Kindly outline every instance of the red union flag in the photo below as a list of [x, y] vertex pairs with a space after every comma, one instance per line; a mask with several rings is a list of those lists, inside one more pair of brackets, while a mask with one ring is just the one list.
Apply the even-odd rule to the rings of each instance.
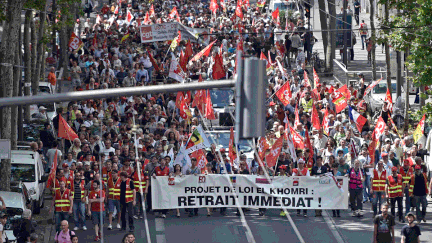
[[179, 108], [180, 112], [180, 117], [186, 120], [187, 120], [192, 117], [192, 116], [191, 112], [186, 103], [184, 99], [181, 101], [180, 110]]
[[186, 77], [186, 73], [184, 73], [184, 72], [174, 56], [172, 58], [168, 77], [170, 77], [180, 82], [184, 82], [184, 80]]
[[414, 141], [416, 144], [418, 140], [423, 136], [425, 125], [425, 115], [427, 114], [424, 114], [422, 118], [418, 124], [416, 128], [416, 129], [413, 134]]
[[314, 67], [313, 70], [314, 84], [314, 88], [318, 88], [317, 87], [320, 81], [319, 77]]
[[261, 137], [258, 141], [258, 154], [260, 158], [261, 162], [263, 160], [265, 153], [270, 146], [269, 145], [265, 137]]
[[382, 81], [382, 78], [380, 78], [380, 79], [370, 84], [366, 89], [364, 93], [364, 96], [366, 96], [370, 91], [371, 90], [378, 84]]
[[347, 99], [342, 93], [338, 92], [335, 91], [335, 95], [333, 99], [333, 103], [335, 104], [336, 108], [336, 113], [338, 113], [345, 109], [348, 104], [347, 101]]
[[294, 126], [296, 129], [297, 127], [300, 123], [299, 116], [298, 105], [296, 105], [295, 111], [295, 115]]
[[393, 108], [393, 103], [391, 94], [389, 88], [387, 88], [386, 96], [385, 100], [388, 104], [388, 109], [391, 113]]
[[269, 152], [266, 156], [266, 161], [268, 166], [271, 167], [275, 166], [280, 153], [282, 148], [283, 136], [280, 137], [280, 138], [276, 140], [276, 141], [271, 148], [270, 153]]
[[243, 19], [243, 13], [241, 8], [242, 4], [242, 0], [238, 0], [237, 3], [236, 9], [235, 12], [236, 16], [237, 16], [241, 19]]
[[66, 140], [72, 141], [76, 138], [78, 138], [78, 136], [69, 125], [63, 118], [62, 116], [59, 116], [59, 122], [58, 137], [61, 138], [68, 139]]
[[257, 2], [257, 6], [262, 8], [263, 7], [265, 6], [266, 0], [258, 0]]
[[236, 146], [234, 142], [234, 134], [233, 127], [231, 127], [230, 132], [229, 149], [229, 157], [232, 163], [237, 159], [237, 151]]
[[150, 11], [150, 15], [152, 18], [155, 14], [154, 7], [152, 3], [149, 13]]
[[307, 73], [305, 70], [304, 75], [303, 84], [305, 87], [309, 87], [311, 86], [309, 78]]
[[305, 147], [309, 149], [309, 151], [310, 149], [309, 156], [306, 167], [310, 169], [313, 167], [313, 161], [314, 149], [311, 143], [309, 135], [309, 132], [306, 126], [305, 137]]
[[191, 153], [190, 157], [192, 158], [196, 158], [197, 160], [197, 167], [203, 170], [208, 162], [206, 158], [205, 153], [204, 153], [202, 148]]
[[55, 184], [54, 179], [55, 181], [56, 169], [57, 171], [58, 150], [56, 150], [54, 157], [53, 163], [52, 163], [50, 171], [49, 176], [47, 183], [46, 188], [50, 188], [52, 183], [53, 185]]
[[71, 37], [70, 36], [68, 47], [69, 45], [69, 50], [72, 51], [80, 48], [83, 44], [83, 43], [79, 38], [74, 32], [72, 32]]
[[192, 62], [195, 61], [199, 60], [202, 56], [208, 56], [210, 53], [212, 47], [217, 40], [215, 40], [202, 50], [198, 53], [189, 61], [189, 65], [192, 65]]
[[290, 86], [289, 82], [286, 82], [275, 94], [284, 105], [285, 106], [287, 106], [290, 102], [290, 100], [292, 96], [290, 88]]
[[296, 130], [295, 130], [290, 126], [289, 125], [290, 131], [290, 132], [292, 135], [293, 140], [295, 148], [300, 149], [304, 149], [305, 147], [303, 139]]
[[383, 134], [386, 126], [386, 124], [382, 117], [380, 116], [377, 122], [373, 133], [375, 134], [374, 140], [375, 138], [378, 142], [380, 137]]
[[215, 14], [217, 10], [219, 7], [217, 3], [217, 0], [211, 0], [210, 5], [210, 9], [213, 14]]
[[311, 115], [313, 127], [318, 130], [320, 130], [320, 128], [321, 128], [318, 114], [315, 104], [315, 102], [312, 107], [312, 113]]
[[322, 125], [324, 134], [326, 134], [328, 137], [329, 133], [329, 126], [328, 109], [326, 109], [323, 119]]
[[169, 18], [172, 19], [177, 16], [178, 16], [178, 14], [176, 6], [174, 6], [174, 7], [171, 11], [169, 15]]

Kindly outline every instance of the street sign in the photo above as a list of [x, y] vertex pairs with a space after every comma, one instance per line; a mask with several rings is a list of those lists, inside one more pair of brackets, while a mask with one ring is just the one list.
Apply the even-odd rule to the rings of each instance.
[[[343, 49], [344, 45], [344, 35], [345, 31], [337, 31], [336, 34], [336, 48], [339, 49]], [[337, 14], [336, 17], [337, 17], [336, 24], [336, 29], [340, 30], [344, 30], [343, 14]], [[347, 14], [347, 29], [352, 30], [352, 14]], [[352, 46], [352, 31], [350, 31], [347, 36], [348, 39], [347, 44], [348, 42], [347, 48], [351, 48]]]
[[0, 139], [0, 159], [11, 159], [11, 144], [10, 140], [6, 139]]

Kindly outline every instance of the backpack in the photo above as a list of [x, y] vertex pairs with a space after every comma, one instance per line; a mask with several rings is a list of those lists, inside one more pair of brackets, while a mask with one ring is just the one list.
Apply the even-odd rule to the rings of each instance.
[[[58, 231], [57, 230], [55, 237], [56, 238], [58, 238], [58, 236], [61, 231], [62, 230]], [[72, 236], [72, 232], [73, 231], [69, 230], [69, 234], [70, 238], [71, 239], [73, 235]], [[56, 243], [59, 241], [57, 239]]]

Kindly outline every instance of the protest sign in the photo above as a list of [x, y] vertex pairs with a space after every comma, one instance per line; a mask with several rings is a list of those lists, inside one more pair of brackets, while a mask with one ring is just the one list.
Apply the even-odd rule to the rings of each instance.
[[193, 28], [187, 27], [177, 22], [170, 22], [168, 23], [157, 24], [149, 25], [144, 25], [140, 26], [140, 30], [141, 42], [143, 43], [172, 40], [178, 35], [178, 31], [180, 31], [183, 40], [191, 40], [191, 42], [198, 42], [202, 44], [209, 44], [209, 35], [206, 34], [210, 33], [209, 28]]
[[[189, 175], [191, 176], [173, 177], [163, 176], [152, 178], [152, 203], [153, 209], [165, 209], [207, 207], [236, 207], [235, 196], [238, 196], [239, 206], [245, 208], [270, 208], [305, 209], [348, 209], [348, 179], [345, 177], [338, 177], [337, 180], [331, 177], [273, 177], [269, 180], [264, 177], [252, 175]], [[233, 187], [229, 186], [231, 181]], [[234, 188], [236, 194], [231, 190]]]

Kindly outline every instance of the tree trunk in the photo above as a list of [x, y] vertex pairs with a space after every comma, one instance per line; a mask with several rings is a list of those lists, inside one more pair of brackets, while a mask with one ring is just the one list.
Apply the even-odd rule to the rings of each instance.
[[376, 63], [376, 33], [374, 21], [375, 9], [375, 0], [370, 0], [370, 16], [371, 36], [372, 45], [371, 52], [371, 58], [372, 72], [372, 76], [373, 80], [376, 80], [377, 79], [376, 70], [377, 70]]
[[425, 105], [425, 99], [422, 98], [422, 94], [425, 94], [426, 93], [425, 88], [424, 84], [423, 86], [422, 84], [419, 88], [419, 101], [420, 107], [426, 106]]
[[[31, 10], [27, 10], [25, 16], [24, 31], [23, 35], [24, 39], [24, 52], [25, 80], [24, 95], [26, 96], [30, 96], [30, 92], [31, 78], [31, 60], [30, 39], [30, 23], [33, 18], [33, 11]], [[25, 111], [25, 120], [28, 121], [30, 120], [30, 106], [26, 104]]]
[[[46, 12], [41, 12], [40, 11], [39, 31], [38, 35], [37, 54], [38, 54], [37, 59], [38, 57], [37, 64], [36, 75], [36, 79], [41, 80], [40, 78], [41, 76], [41, 72], [42, 74], [46, 71], [44, 70], [42, 70], [42, 64], [44, 56], [43, 49], [43, 45], [44, 47], [43, 41], [45, 29], [46, 16]], [[45, 11], [47, 10], [46, 0], [45, 3]], [[39, 84], [39, 83], [40, 82], [36, 83]]]
[[[4, 21], [2, 37], [2, 41], [0, 45], [0, 49], [1, 53], [0, 58], [0, 63], [4, 63], [0, 67], [0, 77], [1, 77], [3, 93], [5, 97], [12, 97], [13, 91], [13, 81], [14, 71], [13, 67], [17, 45], [12, 43], [18, 43], [18, 32], [21, 28], [21, 10], [23, 6], [23, 0], [8, 0], [7, 7], [5, 11], [6, 17]], [[11, 159], [3, 159], [0, 165], [0, 175], [0, 190], [5, 191], [10, 191]], [[4, 107], [2, 111], [2, 122], [1, 133], [2, 139], [11, 139], [11, 107]]]
[[[41, 51], [42, 61], [41, 67], [40, 78], [41, 80], [45, 80], [47, 76], [45, 72], [46, 72], [46, 55], [45, 57], [46, 48], [45, 44], [44, 44]], [[48, 83], [48, 80], [47, 81]]]
[[[21, 45], [21, 27], [18, 32], [18, 41], [16, 43], [14, 66], [13, 89], [13, 96], [17, 97], [19, 94], [19, 88], [20, 80], [22, 79], [21, 68], [21, 57], [20, 53]], [[11, 109], [11, 148], [15, 150], [17, 147], [18, 125], [18, 123], [23, 121], [18, 121], [18, 106], [12, 106]]]
[[[390, 49], [388, 41], [389, 41], [387, 37], [386, 37], [384, 41], [385, 41], [385, 54], [386, 62], [387, 84], [388, 90], [390, 91], [390, 95], [392, 93], [391, 82], [391, 70]], [[387, 23], [389, 20], [389, 11], [388, 0], [385, 4], [385, 12], [384, 21]], [[386, 36], [388, 33], [389, 35], [388, 31], [385, 31]]]
[[[328, 34], [329, 38], [330, 36], [328, 43], [326, 59], [326, 64], [327, 72], [333, 72], [333, 60], [335, 57], [336, 45], [335, 32], [331, 30]], [[329, 22], [329, 29], [332, 30], [336, 29], [336, 21], [334, 17], [331, 16], [336, 16], [336, 11], [335, 0], [328, 0], [329, 16], [330, 21]]]
[[[322, 31], [322, 35], [324, 51], [325, 61], [327, 60], [327, 54], [326, 56], [328, 44], [328, 35], [327, 28], [328, 30], [327, 16], [327, 12], [325, 11], [326, 7], [325, 0], [318, 0], [318, 4], [319, 8], [320, 9], [324, 11], [319, 11], [321, 27]], [[327, 65], [326, 67], [326, 71], [328, 69]]]
[[32, 89], [32, 93], [35, 97], [38, 93], [39, 81], [39, 77], [37, 74], [37, 33], [35, 20], [33, 15], [33, 17], [31, 20], [31, 57], [31, 70], [32, 83], [31, 85]]
[[[69, 77], [68, 66], [68, 58], [67, 54], [68, 48], [68, 38], [69, 40], [67, 27], [62, 27], [59, 34], [60, 36], [60, 60], [59, 58], [60, 65], [63, 69], [63, 79], [67, 79]], [[61, 19], [62, 23], [67, 21], [67, 16], [65, 15], [61, 15]], [[56, 84], [60, 86], [60, 83]], [[60, 81], [59, 79], [58, 82]]]
[[[405, 119], [404, 122], [405, 122], [404, 127], [404, 131], [407, 132], [409, 127], [409, 112], [408, 114], [409, 108], [409, 72], [408, 65], [406, 65], [406, 75], [405, 79], [406, 83], [405, 92], [405, 100], [404, 119]], [[408, 46], [406, 49], [407, 56], [408, 54], [410, 49]]]

